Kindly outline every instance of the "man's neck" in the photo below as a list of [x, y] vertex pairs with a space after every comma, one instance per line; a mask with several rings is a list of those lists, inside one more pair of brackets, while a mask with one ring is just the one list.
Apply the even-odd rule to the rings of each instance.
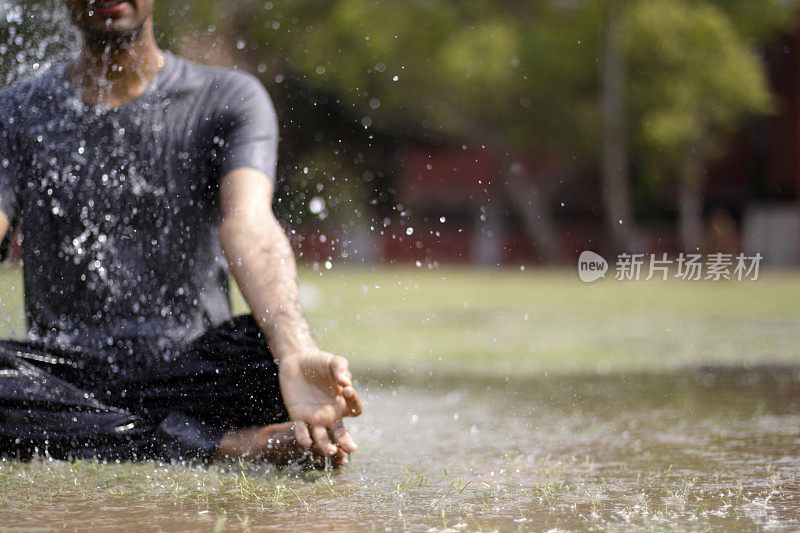
[[80, 56], [68, 66], [67, 74], [72, 83], [80, 89], [83, 100], [90, 105], [102, 107], [119, 107], [141, 95], [152, 82], [164, 63], [164, 54], [156, 45], [152, 26], [152, 22], [149, 18], [142, 28], [134, 34], [114, 40], [93, 40], [86, 35]]

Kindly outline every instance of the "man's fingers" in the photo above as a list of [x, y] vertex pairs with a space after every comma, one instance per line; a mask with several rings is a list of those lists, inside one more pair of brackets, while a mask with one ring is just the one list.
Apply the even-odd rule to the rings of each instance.
[[349, 361], [345, 358], [340, 356], [336, 356], [331, 359], [330, 368], [336, 382], [340, 388], [339, 393], [344, 399], [346, 404], [346, 408], [343, 416], [359, 416], [363, 410], [363, 406], [352, 383], [352, 376], [349, 369]]
[[307, 426], [304, 422], [300, 421], [295, 421], [293, 426], [295, 438], [299, 445], [305, 448], [310, 448], [313, 443]]
[[349, 416], [353, 417], [358, 416], [363, 412], [363, 406], [356, 392], [351, 386], [343, 390], [342, 394], [345, 400], [346, 406], [345, 416]]
[[347, 453], [341, 449], [338, 449], [336, 453], [331, 460], [332, 466], [337, 467], [337, 468], [345, 465], [349, 463], [349, 459]]
[[337, 447], [331, 443], [327, 429], [322, 426], [312, 426], [312, 432], [313, 438], [317, 448], [326, 455], [332, 456], [336, 453]]
[[354, 452], [358, 447], [355, 442], [344, 427], [342, 421], [338, 420], [334, 424], [331, 430], [331, 433], [335, 442], [339, 447], [342, 450], [348, 453]]
[[352, 387], [352, 377], [349, 368], [349, 361], [345, 358], [340, 356], [336, 356], [331, 359], [330, 367], [331, 373], [339, 386], [344, 387]]

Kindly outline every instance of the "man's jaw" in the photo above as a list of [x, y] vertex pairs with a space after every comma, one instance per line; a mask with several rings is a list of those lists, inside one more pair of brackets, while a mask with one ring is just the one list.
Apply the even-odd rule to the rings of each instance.
[[93, 47], [105, 48], [126, 47], [135, 40], [146, 24], [146, 19], [136, 22], [137, 16], [137, 8], [135, 3], [128, 0], [87, 0], [85, 6], [84, 22], [81, 24], [83, 32], [88, 44]]

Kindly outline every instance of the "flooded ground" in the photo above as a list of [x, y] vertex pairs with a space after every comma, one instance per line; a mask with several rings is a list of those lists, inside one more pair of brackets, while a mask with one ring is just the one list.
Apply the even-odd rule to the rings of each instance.
[[348, 469], [332, 473], [305, 473], [268, 467], [235, 466], [203, 468], [149, 464], [111, 464], [46, 462], [0, 462], [0, 531], [31, 527], [241, 530], [515, 530], [620, 528], [692, 529], [731, 528], [797, 529], [800, 525], [800, 424], [800, 370], [790, 367], [733, 371], [703, 370], [663, 374], [558, 376], [519, 380], [481, 380], [435, 375], [399, 380], [370, 379], [360, 382], [368, 408], [363, 416], [351, 424], [361, 446]]

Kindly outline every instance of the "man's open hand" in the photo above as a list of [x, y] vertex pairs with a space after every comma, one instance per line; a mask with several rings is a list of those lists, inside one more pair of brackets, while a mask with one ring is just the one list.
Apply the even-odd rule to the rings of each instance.
[[294, 424], [295, 438], [300, 445], [308, 448], [313, 445], [322, 453], [332, 456], [340, 449], [348, 453], [355, 451], [357, 446], [343, 425], [342, 418], [349, 416], [358, 416], [362, 411], [362, 405], [352, 384], [352, 379], [347, 359], [318, 350], [312, 350], [305, 353], [281, 360], [279, 367], [279, 377], [281, 392], [291, 420]]

